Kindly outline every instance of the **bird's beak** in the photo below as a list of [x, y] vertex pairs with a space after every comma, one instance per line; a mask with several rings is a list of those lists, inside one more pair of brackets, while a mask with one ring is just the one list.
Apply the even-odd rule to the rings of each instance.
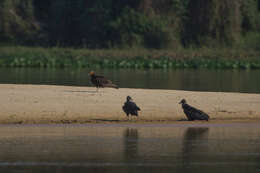
[[179, 104], [183, 103], [181, 102], [180, 100]]

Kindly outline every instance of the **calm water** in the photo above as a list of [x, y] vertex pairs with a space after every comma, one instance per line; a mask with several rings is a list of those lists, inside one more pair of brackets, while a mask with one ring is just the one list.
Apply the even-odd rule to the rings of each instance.
[[[195, 70], [188, 69], [182, 70], [137, 70], [123, 69], [119, 70], [111, 69], [102, 70], [94, 70], [99, 74], [103, 74], [113, 81], [121, 87], [134, 88], [170, 89], [182, 90], [205, 91], [214, 91], [237, 92], [260, 93], [260, 70], [252, 70], [248, 71], [244, 70], [205, 70], [207, 69]], [[32, 84], [44, 84], [65, 85], [86, 86], [90, 86], [88, 74], [91, 69], [27, 69], [29, 68], [23, 69], [22, 68], [12, 69], [0, 68], [0, 83]]]
[[74, 173], [99, 172], [103, 173], [110, 172], [117, 173], [127, 172], [131, 173], [140, 172], [145, 172], [149, 173], [158, 172], [184, 173], [188, 172], [197, 173], [214, 173], [225, 172], [246, 173], [244, 172], [256, 173], [260, 171], [260, 128], [259, 124], [221, 124], [177, 125], [135, 125], [103, 124], [93, 125], [87, 124], [83, 125], [0, 125], [0, 172], [7, 173], [33, 173], [37, 172], [60, 173]]

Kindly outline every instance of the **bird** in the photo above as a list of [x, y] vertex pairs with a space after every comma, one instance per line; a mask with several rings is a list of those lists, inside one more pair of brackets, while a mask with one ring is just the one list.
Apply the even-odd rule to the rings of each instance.
[[142, 110], [137, 106], [135, 102], [133, 102], [133, 99], [129, 96], [126, 97], [126, 102], [124, 104], [122, 108], [124, 112], [125, 112], [127, 117], [129, 118], [129, 114], [132, 116], [137, 116], [138, 118], [138, 111]]
[[183, 105], [182, 106], [183, 110], [189, 121], [198, 120], [204, 120], [208, 121], [210, 117], [209, 116], [209, 115], [204, 112], [189, 105], [187, 103], [185, 99], [183, 99], [178, 103]]
[[92, 84], [96, 86], [98, 92], [98, 88], [102, 88], [107, 87], [114, 88], [118, 89], [118, 86], [112, 83], [112, 81], [105, 78], [104, 76], [96, 75], [94, 71], [90, 71], [92, 72], [89, 72], [89, 76], [90, 74]]

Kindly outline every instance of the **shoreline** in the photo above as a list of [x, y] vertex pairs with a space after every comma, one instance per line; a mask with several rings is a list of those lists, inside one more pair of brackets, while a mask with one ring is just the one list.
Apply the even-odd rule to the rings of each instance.
[[[45, 85], [28, 85], [0, 84], [0, 124], [69, 124], [73, 123], [77, 124], [98, 123], [147, 124], [201, 124], [205, 124], [245, 122], [260, 122], [260, 94], [233, 93], [217, 92], [205, 92], [189, 91], [171, 90], [149, 89], [137, 89], [121, 88], [117, 90], [110, 88], [101, 88], [98, 93], [94, 87], [77, 87], [67, 86]], [[178, 103], [184, 97], [189, 104], [204, 111], [209, 114], [211, 118], [209, 122], [199, 121], [190, 122], [186, 121], [186, 117], [181, 107]], [[138, 121], [134, 116], [132, 121], [128, 121], [126, 116], [122, 110], [122, 106], [124, 103], [127, 95], [130, 95], [141, 109]]]

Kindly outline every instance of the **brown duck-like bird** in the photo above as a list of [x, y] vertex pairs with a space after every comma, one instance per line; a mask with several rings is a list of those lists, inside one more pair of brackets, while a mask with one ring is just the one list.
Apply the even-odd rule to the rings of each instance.
[[204, 120], [208, 121], [209, 119], [209, 115], [200, 110], [193, 107], [187, 104], [186, 100], [184, 99], [183, 99], [178, 103], [183, 105], [182, 106], [183, 110], [189, 121], [198, 120]]
[[118, 86], [112, 83], [112, 81], [107, 79], [103, 76], [97, 75], [96, 76], [94, 71], [92, 71], [88, 74], [90, 75], [92, 84], [96, 86], [97, 88], [97, 89], [101, 87], [102, 88], [107, 87], [114, 88], [118, 89]]
[[122, 108], [123, 110], [126, 114], [129, 119], [129, 114], [132, 116], [137, 116], [138, 118], [138, 111], [142, 110], [137, 106], [135, 102], [133, 102], [133, 99], [129, 96], [127, 96], [126, 101], [123, 106]]

